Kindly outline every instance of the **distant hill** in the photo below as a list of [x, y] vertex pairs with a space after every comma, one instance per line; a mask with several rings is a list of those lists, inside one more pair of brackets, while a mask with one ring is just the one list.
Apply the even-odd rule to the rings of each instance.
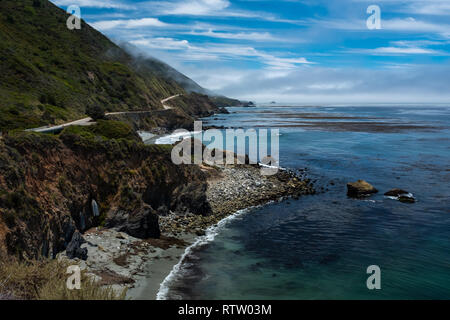
[[188, 96], [191, 91], [203, 94], [209, 93], [193, 81], [166, 64], [155, 59], [140, 57], [136, 59], [83, 21], [81, 30], [69, 30], [66, 26], [66, 21], [69, 16], [66, 12], [46, 0], [0, 0], [0, 130], [35, 127], [77, 119], [85, 115], [86, 108], [97, 105], [102, 106], [107, 111], [154, 110], [163, 109], [160, 100], [176, 94]]

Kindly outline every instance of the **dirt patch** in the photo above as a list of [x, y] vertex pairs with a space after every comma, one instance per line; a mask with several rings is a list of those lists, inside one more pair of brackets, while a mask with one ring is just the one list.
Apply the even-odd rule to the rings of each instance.
[[101, 286], [118, 285], [131, 284], [135, 283], [135, 280], [129, 277], [126, 277], [119, 274], [110, 270], [102, 270], [100, 271], [94, 271], [94, 274], [100, 277], [102, 279], [97, 283]]
[[114, 263], [118, 265], [118, 266], [125, 267], [128, 265], [128, 261], [127, 263], [128, 258], [130, 255], [130, 253], [125, 253], [113, 259]]
[[183, 248], [187, 246], [188, 244], [187, 242], [181, 239], [176, 238], [172, 237], [163, 236], [162, 235], [160, 239], [152, 239], [144, 240], [152, 246], [155, 247], [165, 250], [173, 246], [177, 247], [178, 248]]

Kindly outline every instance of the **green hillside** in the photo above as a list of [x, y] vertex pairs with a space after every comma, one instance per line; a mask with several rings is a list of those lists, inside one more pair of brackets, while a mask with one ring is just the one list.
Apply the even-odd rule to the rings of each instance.
[[143, 66], [111, 41], [83, 21], [81, 30], [70, 30], [66, 27], [67, 13], [46, 0], [0, 0], [0, 131], [18, 128], [27, 128], [63, 122], [84, 116], [87, 107], [98, 105], [109, 111], [161, 109], [160, 100], [172, 95], [186, 92], [181, 86], [169, 77], [160, 75], [165, 66], [160, 66], [156, 60]]

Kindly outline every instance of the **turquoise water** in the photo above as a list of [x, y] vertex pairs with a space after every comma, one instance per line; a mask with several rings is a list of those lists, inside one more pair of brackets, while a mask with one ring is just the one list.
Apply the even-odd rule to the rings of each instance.
[[[450, 299], [450, 108], [442, 106], [330, 107], [270, 107], [230, 108], [231, 115], [220, 115], [218, 120], [208, 119], [209, 124], [247, 128], [263, 127], [280, 129], [280, 166], [292, 169], [307, 168], [307, 175], [315, 181], [320, 194], [285, 201], [253, 209], [233, 219], [216, 231], [214, 241], [206, 241], [192, 249], [185, 258], [178, 276], [170, 282], [168, 298], [205, 299]], [[346, 182], [365, 179], [381, 192], [363, 201], [346, 198]], [[384, 197], [383, 193], [393, 188], [402, 188], [412, 193], [418, 201], [414, 204], [406, 204]], [[381, 290], [368, 290], [366, 268], [371, 265], [378, 265], [381, 269]]]

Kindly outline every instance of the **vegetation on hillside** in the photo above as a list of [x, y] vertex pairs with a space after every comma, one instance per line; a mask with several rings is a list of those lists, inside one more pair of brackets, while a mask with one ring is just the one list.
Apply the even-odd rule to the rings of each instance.
[[76, 119], [85, 115], [86, 109], [92, 106], [101, 106], [107, 111], [161, 109], [160, 100], [176, 93], [184, 93], [183, 88], [174, 81], [160, 76], [149, 67], [137, 67], [134, 59], [100, 33], [83, 22], [81, 30], [70, 30], [66, 27], [67, 13], [46, 0], [0, 0], [0, 130], [34, 127]]
[[212, 96], [214, 97], [210, 97], [211, 101], [213, 102], [215, 106], [220, 108], [225, 107], [234, 107], [243, 105], [244, 103], [239, 100], [235, 99], [228, 98], [224, 96]]
[[96, 282], [84, 272], [81, 273], [81, 288], [78, 290], [69, 290], [66, 284], [67, 278], [71, 275], [66, 273], [69, 266], [67, 262], [55, 260], [46, 260], [21, 262], [3, 257], [0, 261], [0, 300], [8, 300], [12, 299], [27, 300], [124, 300], [126, 292], [124, 289], [121, 293], [115, 291], [110, 287], [102, 287], [100, 283]]

